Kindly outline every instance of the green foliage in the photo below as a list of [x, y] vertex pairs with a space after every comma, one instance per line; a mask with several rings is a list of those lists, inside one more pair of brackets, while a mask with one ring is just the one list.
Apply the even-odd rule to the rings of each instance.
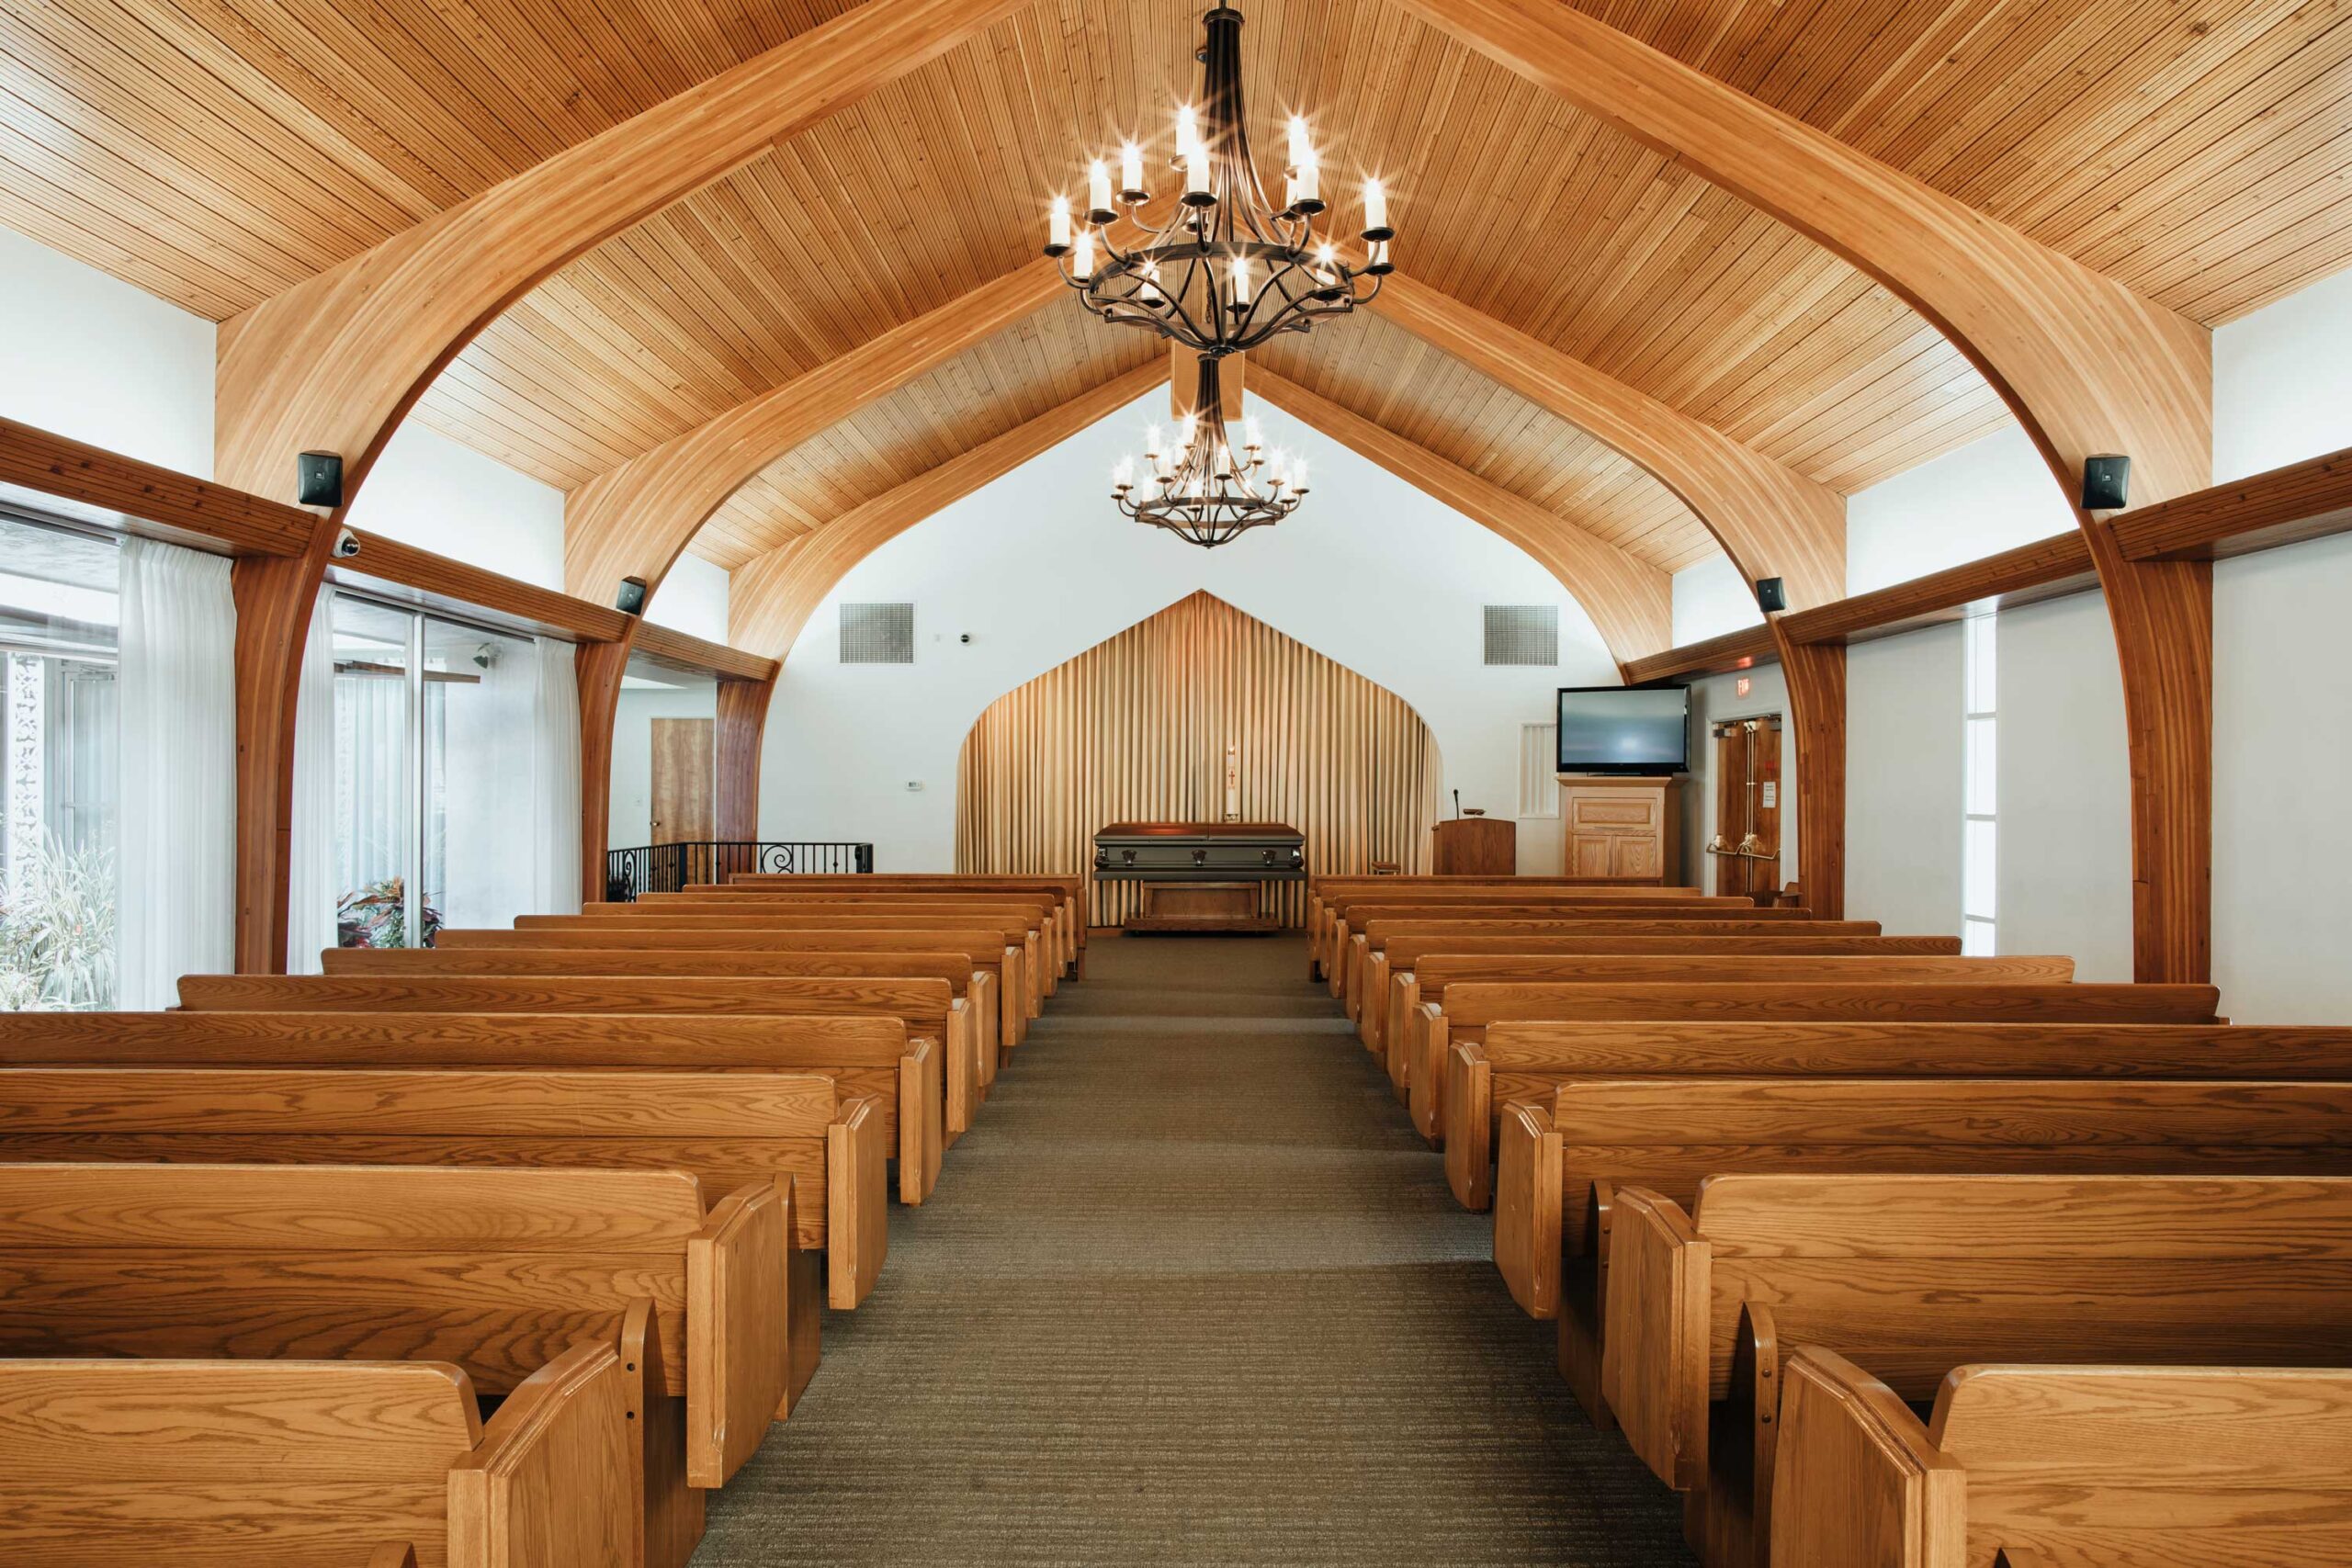
[[[344, 948], [398, 948], [409, 946], [405, 925], [404, 878], [394, 876], [376, 882], [344, 896], [338, 905], [338, 942]], [[443, 921], [442, 914], [429, 906], [423, 908], [424, 944], [430, 946]]]
[[117, 986], [117, 916], [114, 866], [111, 850], [93, 844], [69, 853], [51, 834], [13, 889], [0, 888], [0, 1010], [92, 1010], [113, 1006]]

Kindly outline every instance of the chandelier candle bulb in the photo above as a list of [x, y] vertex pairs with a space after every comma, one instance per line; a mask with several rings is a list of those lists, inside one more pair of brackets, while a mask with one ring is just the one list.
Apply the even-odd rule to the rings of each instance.
[[1064, 254], [1070, 246], [1072, 221], [1070, 205], [1066, 196], [1057, 196], [1053, 199], [1049, 220], [1049, 237], [1047, 254], [1054, 255]]
[[1121, 156], [1121, 197], [1130, 205], [1139, 204], [1148, 198], [1143, 183], [1143, 155], [1140, 147], [1132, 141], [1123, 146]]
[[1250, 260], [1246, 254], [1238, 254], [1232, 258], [1230, 272], [1233, 309], [1238, 311], [1246, 311], [1251, 301], [1252, 288], [1252, 271]]
[[1095, 261], [1095, 234], [1091, 229], [1082, 229], [1077, 233], [1071, 268], [1073, 276], [1081, 280], [1091, 277], [1094, 270]]
[[1262, 449], [1264, 444], [1262, 428], [1259, 420], [1253, 416], [1245, 421], [1245, 447], [1250, 451], [1255, 452]]
[[1111, 222], [1117, 217], [1114, 208], [1110, 171], [1105, 161], [1096, 159], [1091, 165], [1089, 183], [1090, 221], [1100, 224]]
[[1387, 224], [1386, 196], [1381, 181], [1376, 178], [1367, 178], [1363, 184], [1363, 197], [1364, 221], [1363, 236], [1368, 242], [1385, 242], [1393, 237], [1394, 231]]

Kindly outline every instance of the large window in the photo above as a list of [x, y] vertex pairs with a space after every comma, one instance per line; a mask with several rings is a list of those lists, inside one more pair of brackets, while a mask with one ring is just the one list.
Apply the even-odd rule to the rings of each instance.
[[0, 1010], [101, 1009], [116, 1002], [117, 881], [115, 865], [119, 717], [117, 685], [119, 553], [113, 541], [0, 515]]
[[1964, 621], [1965, 697], [1964, 790], [1962, 932], [1963, 953], [1989, 956], [1996, 952], [1997, 620], [1993, 615], [1973, 615]]
[[535, 837], [531, 820], [534, 730], [534, 649], [527, 641], [386, 604], [339, 594], [333, 608], [335, 671], [335, 797], [338, 942], [345, 946], [427, 946], [442, 925], [503, 925], [532, 907]]

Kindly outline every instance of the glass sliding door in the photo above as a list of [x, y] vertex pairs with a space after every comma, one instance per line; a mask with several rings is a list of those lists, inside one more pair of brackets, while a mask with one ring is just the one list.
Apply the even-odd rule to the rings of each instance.
[[415, 645], [420, 618], [413, 613], [338, 593], [331, 612], [334, 643], [334, 803], [338, 944], [345, 947], [405, 947], [419, 924], [411, 902], [417, 802], [414, 737], [420, 706], [411, 679], [422, 664]]

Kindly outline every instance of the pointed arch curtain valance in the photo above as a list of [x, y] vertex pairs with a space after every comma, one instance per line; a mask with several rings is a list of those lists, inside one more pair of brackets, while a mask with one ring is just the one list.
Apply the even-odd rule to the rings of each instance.
[[[1365, 874], [1375, 861], [1396, 862], [1407, 873], [1426, 868], [1430, 827], [1437, 819], [1442, 766], [1433, 736], [1418, 713], [1393, 693], [1210, 594], [1192, 595], [1001, 697], [981, 715], [964, 742], [958, 772], [956, 871], [968, 874], [1083, 874], [1091, 868], [1093, 833], [1109, 823], [1133, 820], [1284, 821], [1305, 833], [1309, 873]], [[1136, 906], [1134, 884], [1098, 884], [1092, 917], [1098, 924], [1120, 924]], [[1304, 885], [1282, 886], [1272, 907], [1288, 925], [1304, 923]]]

